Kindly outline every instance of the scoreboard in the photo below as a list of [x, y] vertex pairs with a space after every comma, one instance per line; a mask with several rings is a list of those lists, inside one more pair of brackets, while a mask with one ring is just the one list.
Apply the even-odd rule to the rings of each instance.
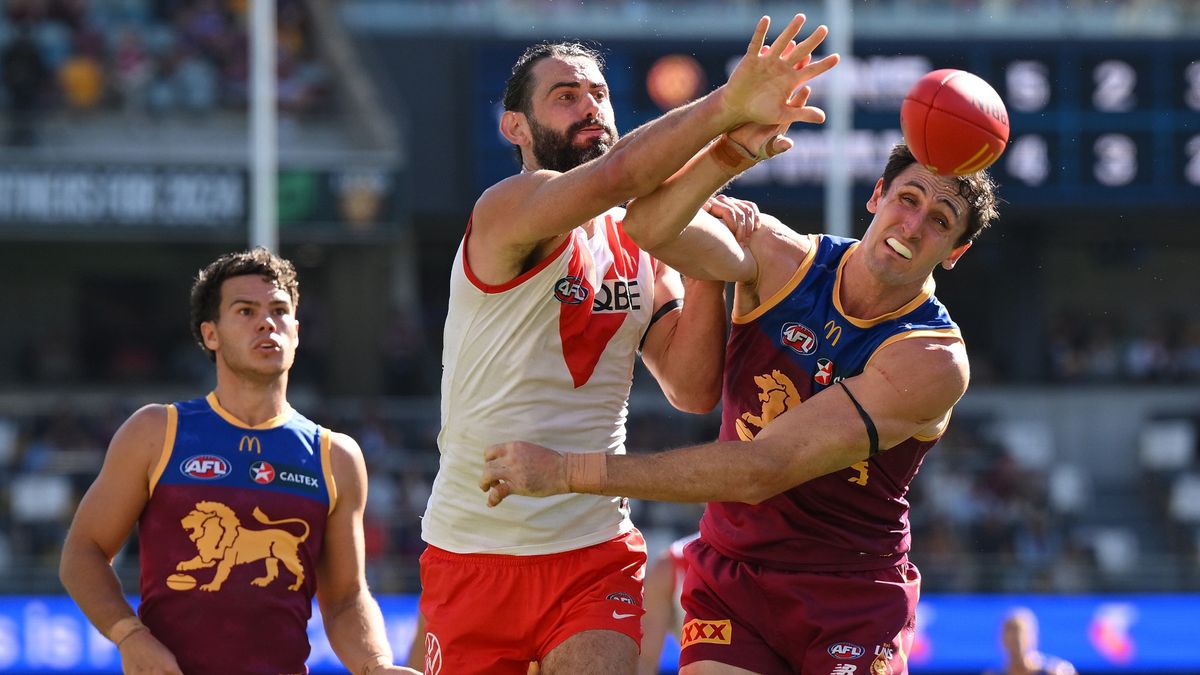
[[[1007, 103], [1012, 132], [1006, 154], [990, 169], [1000, 185], [1006, 210], [1062, 207], [1100, 212], [1115, 206], [1200, 207], [1200, 41], [1173, 40], [1135, 41], [1067, 39], [1050, 41], [926, 40], [918, 41], [856, 40], [852, 57], [837, 67], [849, 79], [854, 103], [853, 130], [837, 151], [847, 155], [857, 192], [869, 189], [880, 174], [891, 146], [899, 139], [899, 106], [909, 87], [925, 72], [943, 67], [972, 71], [992, 84]], [[690, 59], [701, 78], [682, 68], [687, 83], [697, 79], [696, 96], [724, 82], [745, 48], [738, 42], [669, 43], [640, 41], [604, 42], [606, 73], [614, 98], [618, 128], [625, 132], [662, 114], [664, 105], [656, 89], [664, 57]], [[756, 200], [768, 207], [819, 207], [832, 148], [826, 127], [798, 124], [789, 131], [797, 145], [790, 152], [752, 169], [735, 184], [734, 194]], [[514, 170], [508, 147], [495, 130], [497, 109], [490, 105], [477, 147], [477, 188], [481, 190]], [[482, 87], [496, 92], [484, 100], [497, 101], [510, 65], [523, 45], [482, 45], [476, 69]], [[815, 80], [812, 104], [829, 108], [821, 79]]]

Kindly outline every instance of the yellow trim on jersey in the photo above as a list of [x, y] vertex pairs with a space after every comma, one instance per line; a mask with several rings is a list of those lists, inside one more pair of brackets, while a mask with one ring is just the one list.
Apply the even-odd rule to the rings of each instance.
[[751, 322], [758, 318], [785, 299], [801, 282], [809, 270], [817, 252], [820, 235], [807, 235], [810, 241], [810, 248], [804, 259], [788, 282], [778, 291], [750, 312], [742, 316], [732, 315], [732, 321], [736, 324], [743, 324]]
[[330, 430], [320, 426], [320, 449], [323, 472], [326, 482], [329, 495], [329, 507], [328, 512], [332, 513], [336, 504], [337, 496], [337, 491], [331, 459], [331, 434]]
[[257, 425], [250, 425], [235, 416], [221, 406], [214, 392], [209, 393], [206, 397], [206, 399], [213, 411], [226, 421], [236, 427], [253, 430], [261, 430], [274, 428], [282, 425], [287, 422], [293, 411], [289, 407], [280, 414]]
[[888, 346], [907, 339], [922, 337], [953, 339], [965, 343], [960, 332], [957, 328], [936, 329], [922, 328], [899, 333], [888, 338], [878, 345], [864, 364], [864, 369], [879, 351]]
[[844, 268], [847, 262], [859, 246], [861, 242], [857, 242], [851, 245], [840, 261], [835, 280], [833, 295], [833, 303], [836, 310], [853, 325], [860, 328], [869, 328], [881, 323], [911, 312], [931, 297], [934, 293], [936, 285], [932, 275], [928, 277], [920, 292], [905, 305], [889, 313], [868, 319], [859, 318], [852, 316], [843, 309], [840, 299], [840, 290]]
[[167, 412], [167, 422], [164, 435], [164, 439], [159, 460], [150, 478], [148, 495], [152, 497], [156, 486], [167, 466], [172, 452], [177, 430], [178, 418], [178, 412], [175, 404], [168, 404], [166, 408]]

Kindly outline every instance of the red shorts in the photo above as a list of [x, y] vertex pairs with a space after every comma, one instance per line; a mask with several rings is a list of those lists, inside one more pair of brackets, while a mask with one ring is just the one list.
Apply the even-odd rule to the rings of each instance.
[[647, 551], [642, 535], [636, 529], [613, 540], [582, 549], [555, 554], [528, 556], [477, 554], [455, 554], [429, 545], [421, 557], [422, 592], [419, 609], [426, 619], [427, 675], [503, 674], [525, 675], [530, 661], [539, 661], [570, 636], [589, 630], [611, 630], [627, 635], [640, 645], [643, 583]]
[[681, 599], [686, 615], [681, 641], [680, 665], [710, 660], [767, 675], [798, 673], [817, 675], [898, 675], [907, 672], [907, 660], [914, 636], [921, 575], [911, 562], [876, 571], [822, 573], [783, 571], [729, 559], [699, 539], [686, 547], [689, 566]]

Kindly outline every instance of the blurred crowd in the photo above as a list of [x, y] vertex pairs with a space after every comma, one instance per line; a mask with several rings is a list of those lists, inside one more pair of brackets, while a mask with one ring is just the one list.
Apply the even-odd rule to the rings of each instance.
[[[107, 111], [154, 117], [172, 115], [206, 115], [216, 111], [245, 109], [249, 97], [248, 0], [6, 0], [0, 19], [0, 106], [9, 116], [8, 144], [25, 145], [36, 142], [36, 116], [47, 113], [92, 114]], [[278, 0], [276, 14], [278, 100], [281, 111], [293, 114], [318, 114], [330, 107], [329, 74], [319, 58], [312, 19], [303, 0]]]
[[1200, 321], [1193, 317], [1161, 316], [1148, 323], [1132, 325], [1123, 324], [1115, 317], [1091, 318], [1064, 311], [1053, 320], [1046, 343], [1049, 379], [1056, 382], [1081, 383], [1163, 383], [1200, 382]]

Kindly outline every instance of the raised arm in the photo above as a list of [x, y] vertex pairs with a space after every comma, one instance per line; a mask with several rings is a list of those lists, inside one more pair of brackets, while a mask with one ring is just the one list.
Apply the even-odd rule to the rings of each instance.
[[[762, 17], [741, 61], [725, 84], [695, 102], [672, 111], [623, 137], [605, 154], [563, 173], [545, 170], [526, 172], [502, 181], [483, 194], [474, 209], [468, 255], [486, 283], [500, 283], [517, 275], [531, 252], [612, 207], [653, 191], [716, 136], [746, 123], [788, 124], [809, 114], [788, 103], [809, 72], [795, 67], [804, 56], [792, 41], [805, 21], [803, 15], [797, 15], [767, 49], [763, 47], [770, 19]], [[530, 142], [535, 131], [522, 114], [510, 111], [501, 129], [510, 140], [518, 144]], [[562, 81], [552, 77], [534, 90], [535, 104], [551, 105]], [[590, 105], [601, 111], [609, 105], [586, 87], [569, 87], [572, 95], [588, 96]], [[823, 26], [814, 35], [827, 33]]]
[[[751, 441], [716, 442], [648, 455], [606, 456], [600, 453], [564, 454], [519, 441], [488, 447], [481, 489], [488, 491], [489, 506], [497, 504], [508, 494], [545, 496], [569, 491], [675, 502], [735, 501], [758, 503], [803, 482], [848, 467], [869, 457], [869, 438], [864, 421], [842, 387], [834, 385], [777, 417]], [[885, 450], [921, 432], [935, 430], [966, 390], [969, 374], [965, 348], [960, 341], [937, 338], [913, 338], [885, 347], [870, 361], [862, 374], [843, 381], [877, 428], [879, 447]]]
[[337, 502], [328, 519], [318, 567], [318, 601], [329, 641], [342, 663], [353, 673], [414, 673], [418, 671], [393, 665], [393, 655], [388, 641], [381, 611], [368, 589], [365, 573], [365, 558], [363, 516], [367, 493], [367, 474], [361, 451], [353, 439], [343, 434], [333, 433], [331, 441], [331, 455], [332, 469], [337, 490]]
[[[730, 281], [750, 281], [754, 274], [754, 266], [723, 228], [699, 209], [709, 197], [732, 179], [758, 162], [791, 149], [792, 141], [783, 135], [789, 126], [749, 123], [729, 132], [694, 156], [683, 168], [650, 194], [634, 200], [627, 209], [624, 227], [637, 244], [689, 276]], [[824, 121], [824, 111], [807, 105], [810, 89], [804, 86], [788, 102], [798, 113], [798, 121], [820, 123]], [[806, 55], [800, 70], [806, 81], [834, 67], [839, 60], [836, 54], [810, 63]], [[793, 50], [810, 54], [826, 33], [820, 28]]]
[[179, 667], [173, 655], [140, 622], [124, 596], [120, 582], [110, 563], [124, 544], [149, 499], [149, 479], [162, 453], [169, 412], [165, 405], [149, 405], [135, 412], [118, 430], [111, 441], [101, 471], [80, 502], [63, 546], [59, 572], [61, 581], [72, 598], [96, 628], [118, 646], [124, 672], [180, 673]]

